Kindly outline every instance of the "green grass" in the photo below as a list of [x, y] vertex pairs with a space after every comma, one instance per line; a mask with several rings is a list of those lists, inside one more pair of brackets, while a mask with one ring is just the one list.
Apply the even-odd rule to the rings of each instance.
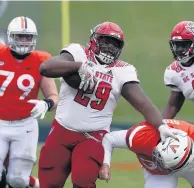
[[[143, 188], [144, 182], [142, 170], [140, 169], [134, 170], [136, 169], [130, 170], [122, 170], [115, 169], [113, 168], [111, 172], [111, 180], [108, 184], [104, 181], [98, 180], [97, 183], [97, 187], [102, 188]], [[112, 163], [118, 163], [125, 164], [130, 163], [137, 163], [137, 160], [135, 155], [131, 152], [127, 150], [123, 149], [117, 149], [113, 152], [113, 156]], [[180, 179], [179, 181], [178, 188], [190, 188], [189, 184], [183, 179]], [[65, 188], [70, 188], [72, 187], [70, 178], [69, 178], [66, 184]], [[37, 176], [37, 164], [34, 168], [33, 173], [34, 176]], [[39, 146], [37, 155], [39, 156], [39, 152], [40, 148]]]
[[[172, 62], [172, 56], [168, 42], [170, 33], [175, 24], [183, 20], [193, 20], [194, 16], [193, 8], [194, 2], [130, 2], [95, 2], [71, 2], [70, 5], [71, 41], [84, 43], [88, 42], [89, 31], [97, 24], [107, 20], [115, 22], [119, 24], [125, 33], [125, 48], [120, 58], [134, 65], [137, 69], [141, 83], [141, 85], [145, 92], [157, 106], [161, 111], [167, 102], [169, 90], [164, 86], [163, 79], [163, 74], [166, 66]], [[122, 99], [119, 103], [115, 111], [113, 121], [116, 122], [131, 122], [143, 120], [143, 117], [138, 113], [126, 102]], [[193, 105], [191, 102], [187, 102], [180, 113], [177, 117], [179, 119], [183, 119], [192, 121], [194, 120], [193, 111]], [[83, 22], [79, 20], [86, 20], [88, 20]]]
[[[168, 42], [169, 36], [172, 29], [175, 24], [182, 20], [193, 20], [194, 16], [193, 8], [194, 6], [194, 2], [174, 2], [158, 2], [122, 1], [97, 1], [99, 2], [91, 1], [82, 2], [78, 1], [70, 1], [70, 35], [71, 42], [84, 44], [89, 41], [90, 30], [96, 25], [104, 21], [112, 21], [118, 23], [124, 31], [125, 37], [125, 47], [121, 56], [122, 59], [134, 65], [137, 69], [141, 83], [141, 85], [145, 92], [161, 111], [167, 102], [169, 91], [164, 85], [163, 80], [163, 73], [166, 66], [172, 62], [172, 54], [171, 54]], [[33, 19], [37, 25], [39, 34], [37, 48], [48, 51], [53, 55], [57, 55], [62, 47], [61, 32], [61, 15], [60, 2], [54, 1], [48, 2], [42, 1], [23, 1], [11, 2], [10, 0], [8, 8], [3, 17], [0, 18], [0, 22], [1, 28], [6, 29], [8, 24], [13, 17], [24, 15]], [[143, 120], [143, 117], [138, 113], [126, 102], [122, 99], [121, 99], [115, 111], [113, 121], [116, 122], [135, 122]], [[193, 110], [193, 104], [187, 101], [183, 108], [177, 117], [179, 119], [194, 121]], [[51, 121], [53, 114], [47, 114], [45, 121]], [[58, 81], [56, 81], [58, 86], [59, 87]]]

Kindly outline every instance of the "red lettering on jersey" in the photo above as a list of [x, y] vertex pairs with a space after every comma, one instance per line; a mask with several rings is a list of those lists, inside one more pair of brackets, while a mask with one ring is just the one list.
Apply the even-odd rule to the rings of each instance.
[[110, 95], [111, 89], [112, 91], [112, 86], [108, 83], [101, 81], [97, 86], [96, 93], [95, 91], [96, 100], [91, 100], [91, 97], [87, 96], [84, 95], [87, 94], [92, 94], [94, 91], [95, 87], [94, 86], [93, 90], [88, 92], [89, 91], [84, 92], [83, 90], [78, 90], [77, 94], [74, 99], [74, 101], [86, 107], [87, 107], [90, 102], [90, 105], [92, 109], [100, 110], [98, 111], [103, 110]]
[[113, 77], [108, 74], [105, 74], [101, 72], [97, 71], [95, 75], [96, 78], [100, 78], [102, 80], [107, 82], [112, 83]]
[[181, 67], [177, 61], [174, 62], [167, 68], [175, 71], [178, 73], [185, 70], [185, 69]]
[[194, 73], [191, 73], [191, 77], [194, 78]]
[[189, 81], [189, 77], [187, 76], [183, 78], [183, 82], [185, 83]]

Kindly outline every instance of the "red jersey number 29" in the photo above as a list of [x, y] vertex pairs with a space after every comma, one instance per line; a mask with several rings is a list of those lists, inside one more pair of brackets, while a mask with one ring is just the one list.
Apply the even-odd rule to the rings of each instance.
[[86, 107], [87, 107], [90, 102], [90, 105], [93, 110], [94, 109], [99, 110], [99, 111], [104, 109], [104, 107], [106, 104], [110, 95], [111, 89], [112, 91], [112, 86], [109, 84], [105, 82], [101, 81], [98, 85], [95, 94], [95, 98], [96, 96], [97, 100], [91, 100], [91, 97], [84, 95], [87, 94], [92, 94], [94, 92], [95, 86], [93, 90], [86, 92], [85, 92], [82, 90], [78, 90], [77, 95], [75, 97], [74, 101]]

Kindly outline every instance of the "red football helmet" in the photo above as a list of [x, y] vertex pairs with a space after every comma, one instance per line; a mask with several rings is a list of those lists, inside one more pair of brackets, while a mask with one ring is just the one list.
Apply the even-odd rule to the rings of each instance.
[[182, 64], [184, 64], [190, 61], [194, 56], [194, 22], [190, 21], [183, 21], [179, 23], [173, 28], [173, 29], [171, 34], [169, 43], [170, 43], [171, 50], [175, 59], [176, 60], [180, 62]]
[[90, 40], [89, 49], [95, 56], [99, 63], [104, 64], [110, 64], [114, 62], [114, 61], [118, 59], [121, 53], [122, 49], [124, 45], [124, 37], [123, 32], [120, 27], [116, 24], [111, 22], [104, 22], [104, 23], [97, 25], [91, 32]]

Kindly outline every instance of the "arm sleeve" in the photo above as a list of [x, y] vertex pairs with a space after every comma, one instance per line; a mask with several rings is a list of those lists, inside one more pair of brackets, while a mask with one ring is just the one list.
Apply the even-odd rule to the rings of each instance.
[[83, 48], [80, 44], [73, 43], [63, 48], [60, 53], [66, 52], [70, 53], [73, 57], [75, 62], [81, 62], [85, 63], [87, 61], [87, 57]]
[[174, 76], [174, 72], [172, 70], [168, 69], [166, 69], [164, 75], [164, 84], [169, 87], [174, 91], [181, 92], [181, 91], [178, 87], [178, 85]]
[[126, 136], [127, 130], [123, 130], [121, 131], [114, 131], [106, 134], [103, 139], [102, 144], [104, 148], [104, 159], [103, 163], [105, 163], [109, 165], [110, 166], [111, 159], [112, 153], [115, 147], [116, 148], [125, 148], [127, 149], [128, 147], [126, 143], [126, 138], [125, 140]]
[[139, 83], [140, 82], [137, 76], [137, 72], [134, 66], [133, 65], [130, 65], [123, 67], [119, 69], [118, 67], [119, 74], [118, 72], [119, 75], [118, 76], [120, 80], [119, 80], [121, 88], [125, 83], [131, 82], [135, 82]]

